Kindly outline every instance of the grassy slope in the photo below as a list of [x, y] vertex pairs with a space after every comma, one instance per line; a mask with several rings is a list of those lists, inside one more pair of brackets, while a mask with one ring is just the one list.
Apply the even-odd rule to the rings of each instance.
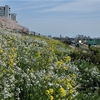
[[[0, 67], [0, 73], [2, 73], [0, 77], [1, 81], [0, 99], [11, 100], [17, 99], [19, 98], [22, 100], [47, 100], [47, 98], [51, 100], [53, 98], [57, 100], [58, 98], [60, 99], [73, 98], [76, 94], [77, 93], [76, 88], [77, 83], [76, 80], [77, 72], [72, 70], [73, 68], [77, 70], [77, 67], [71, 64], [69, 55], [70, 51], [70, 47], [67, 46], [56, 40], [54, 40], [41, 36], [35, 36], [16, 34], [8, 34], [0, 33], [0, 41], [1, 39], [0, 46], [1, 44], [0, 51], [0, 62], [1, 60]], [[51, 92], [52, 89], [52, 94]]]
[[[77, 97], [78, 100], [94, 100], [94, 99], [98, 100], [99, 97], [97, 92], [92, 93], [89, 89], [92, 87], [94, 87], [94, 83], [92, 84], [90, 84], [90, 80], [88, 79], [92, 77], [92, 80], [95, 81], [94, 79], [96, 79], [97, 82], [99, 77], [99, 75], [98, 77], [99, 72], [97, 68], [95, 72], [94, 71], [95, 65], [91, 64], [79, 59], [73, 62], [65, 61], [65, 59], [73, 50], [68, 46], [64, 44], [59, 41], [50, 39], [46, 37], [40, 36], [32, 36], [28, 35], [12, 34], [14, 35], [8, 34], [4, 34], [4, 36], [1, 32], [0, 38], [2, 42], [0, 43], [1, 45], [0, 51], [1, 57], [0, 59], [2, 62], [0, 66], [1, 66], [0, 72], [3, 73], [0, 77], [2, 83], [5, 76], [5, 81], [6, 83], [9, 79], [10, 76], [12, 81], [13, 82], [15, 82], [14, 84], [12, 83], [7, 83], [7, 85], [5, 85], [5, 90], [9, 84], [9, 86], [13, 85], [16, 86], [10, 90], [14, 91], [12, 90], [15, 90], [15, 94], [11, 95], [10, 93], [11, 91], [7, 90], [9, 94], [11, 97], [10, 99], [12, 100], [13, 100], [14, 96], [18, 91], [17, 90], [18, 88], [21, 89], [21, 88], [25, 91], [22, 91], [20, 90], [20, 98], [24, 100], [25, 99], [35, 100], [36, 98], [41, 100], [48, 97], [50, 100], [50, 97], [49, 96], [52, 96], [57, 99], [61, 95], [57, 92], [56, 92], [59, 87], [59, 86], [64, 88], [65, 89], [69, 88], [66, 85], [69, 84], [66, 80], [68, 77], [74, 81], [79, 81], [77, 82], [83, 83], [82, 86], [85, 86], [85, 91], [79, 89], [79, 94]], [[52, 88], [54, 92], [55, 91], [53, 95], [52, 95], [46, 96], [44, 91], [47, 90], [49, 90], [49, 88]], [[60, 98], [66, 100], [66, 98], [70, 98], [68, 99], [71, 100], [71, 97], [74, 95], [69, 94], [69, 96], [62, 97]], [[77, 77], [75, 79], [70, 76], [74, 73]], [[30, 89], [27, 90], [29, 84], [31, 84]], [[32, 92], [37, 92], [37, 94], [32, 95]], [[2, 93], [0, 89], [0, 91], [1, 95], [4, 91], [4, 89]], [[39, 93], [41, 96], [41, 98], [39, 97], [38, 96]], [[67, 90], [67, 94], [68, 93], [71, 91]], [[14, 76], [16, 78], [13, 80], [12, 80]], [[58, 87], [56, 88], [55, 89], [57, 83]], [[78, 66], [78, 70], [79, 70], [77, 73], [77, 68]], [[90, 85], [90, 88], [86, 88]], [[37, 81], [38, 83], [40, 85], [37, 85]], [[75, 96], [77, 92], [74, 93]], [[3, 94], [2, 96], [0, 98], [3, 98]], [[8, 76], [5, 74], [8, 73]], [[6, 100], [10, 100], [9, 99], [7, 96], [8, 99]], [[77, 65], [77, 67], [76, 68], [75, 66]], [[25, 85], [25, 87], [22, 86]], [[9, 89], [11, 88], [9, 87], [8, 87]], [[68, 71], [67, 69], [68, 66]], [[25, 76], [22, 75], [24, 74]], [[34, 80], [36, 81], [31, 81]], [[2, 51], [3, 49], [3, 53]], [[88, 71], [87, 69], [88, 67]], [[79, 73], [80, 71], [80, 75]], [[34, 72], [34, 76], [33, 74]], [[34, 86], [33, 85], [34, 82]], [[51, 85], [52, 83], [52, 87]], [[42, 93], [41, 91], [42, 89]]]

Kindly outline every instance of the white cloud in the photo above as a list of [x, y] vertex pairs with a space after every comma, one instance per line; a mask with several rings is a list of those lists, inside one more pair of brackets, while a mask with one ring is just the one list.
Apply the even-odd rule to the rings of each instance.
[[15, 8], [16, 11], [21, 10], [28, 10], [26, 9], [30, 10], [35, 9], [39, 9], [53, 6], [54, 4], [49, 3], [51, 4], [47, 3], [41, 4], [40, 2], [36, 1], [28, 1], [30, 2], [25, 2], [25, 5], [24, 5], [19, 8]]
[[85, 12], [83, 13], [87, 12], [91, 12], [98, 11], [100, 8], [100, 1], [92, 1], [86, 0], [88, 1], [84, 0], [85, 1], [82, 0], [80, 1], [66, 2], [65, 3], [65, 4], [58, 5], [49, 9], [46, 9], [41, 12], [71, 12], [82, 13]]

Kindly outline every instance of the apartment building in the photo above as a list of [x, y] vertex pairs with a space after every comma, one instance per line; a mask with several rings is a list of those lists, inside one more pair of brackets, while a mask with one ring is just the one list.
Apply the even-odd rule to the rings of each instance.
[[11, 18], [12, 20], [16, 21], [16, 14], [15, 13], [11, 13], [11, 7], [10, 9], [9, 5], [4, 5], [6, 6], [0, 6], [0, 16], [3, 17]]
[[16, 21], [16, 15], [18, 14], [14, 13], [11, 13], [11, 19], [15, 21]]

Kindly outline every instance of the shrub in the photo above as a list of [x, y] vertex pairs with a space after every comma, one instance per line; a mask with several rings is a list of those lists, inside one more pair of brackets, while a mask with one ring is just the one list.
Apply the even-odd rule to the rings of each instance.
[[84, 60], [88, 62], [96, 64], [100, 64], [100, 48], [92, 48], [88, 51], [84, 52], [85, 51], [78, 49], [80, 50], [75, 50], [75, 51], [70, 53], [70, 55], [72, 58], [72, 60], [78, 60], [79, 59]]

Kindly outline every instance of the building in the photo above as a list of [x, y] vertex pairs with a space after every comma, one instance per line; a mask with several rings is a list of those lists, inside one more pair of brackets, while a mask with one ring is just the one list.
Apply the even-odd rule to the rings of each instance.
[[11, 13], [11, 19], [15, 21], [16, 21], [16, 15], [18, 14], [14, 13]]
[[100, 39], [89, 39], [88, 42], [89, 44], [94, 45], [100, 45]]
[[48, 35], [49, 38], [52, 38], [52, 35]]
[[10, 7], [7, 5], [3, 6], [0, 6], [0, 16], [4, 16], [8, 18], [12, 18], [11, 17]]
[[12, 20], [16, 21], [16, 14], [15, 13], [11, 13], [11, 8], [7, 5], [3, 6], [0, 6], [0, 16], [3, 17], [11, 18]]

